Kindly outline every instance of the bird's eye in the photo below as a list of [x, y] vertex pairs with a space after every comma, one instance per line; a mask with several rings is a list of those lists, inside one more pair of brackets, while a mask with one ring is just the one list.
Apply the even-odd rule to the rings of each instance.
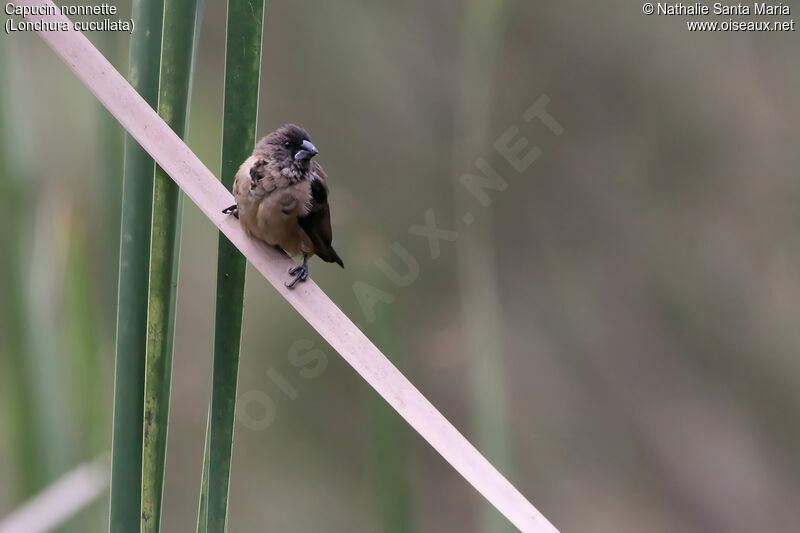
[[287, 140], [288, 141], [284, 141], [283, 144], [284, 147], [289, 148], [291, 146], [291, 142]]

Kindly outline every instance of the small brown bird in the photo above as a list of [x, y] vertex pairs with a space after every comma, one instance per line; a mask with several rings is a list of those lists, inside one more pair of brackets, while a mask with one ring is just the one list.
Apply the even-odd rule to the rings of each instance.
[[308, 258], [315, 254], [326, 262], [339, 264], [343, 268], [343, 262], [331, 245], [332, 235], [326, 176], [321, 166], [311, 160], [318, 152], [304, 129], [292, 124], [287, 124], [257, 142], [252, 155], [241, 165], [235, 177], [233, 193], [237, 203], [223, 210], [237, 217], [247, 233], [269, 244], [280, 247], [290, 256], [303, 255], [303, 263], [289, 270], [289, 274], [294, 276], [291, 282], [284, 284], [290, 288], [309, 277]]

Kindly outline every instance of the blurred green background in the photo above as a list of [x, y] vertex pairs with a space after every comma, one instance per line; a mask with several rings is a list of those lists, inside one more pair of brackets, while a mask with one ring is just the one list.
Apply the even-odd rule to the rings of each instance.
[[[800, 152], [796, 147], [800, 108], [798, 33], [688, 33], [683, 17], [645, 17], [636, 2], [416, 1], [400, 3], [353, 0], [306, 2], [278, 1], [266, 3], [259, 136], [289, 121], [308, 128], [330, 179], [335, 244], [348, 269], [311, 261], [312, 277], [468, 438], [562, 531], [795, 531], [800, 517], [800, 358]], [[0, 388], [0, 518], [58, 476], [110, 449], [123, 132], [36, 34], [1, 35], [0, 40], [0, 209]], [[230, 503], [230, 531], [505, 531], [509, 526], [421, 438], [411, 431], [254, 270], [248, 273]], [[184, 209], [163, 531], [191, 531], [195, 526], [210, 383], [217, 239], [215, 229], [190, 201]], [[201, 37], [187, 143], [213, 171], [219, 173], [225, 30], [225, 3], [209, 1]], [[461, 174], [476, 173], [476, 160], [484, 157], [508, 184], [485, 207], [459, 185]], [[542, 155], [520, 174], [492, 146], [512, 126]], [[89, 35], [122, 73], [127, 72], [127, 34]], [[456, 241], [441, 240], [438, 258], [412, 226], [424, 226], [426, 213], [434, 213], [437, 228], [459, 232]], [[543, 95], [564, 133], [559, 136], [522, 114]], [[103, 531], [108, 501], [104, 498], [75, 520], [82, 531]], [[308, 374], [292, 362], [306, 349], [322, 350], [326, 364]], [[378, 296], [371, 315], [360, 305], [355, 292], [367, 286]], [[419, 272], [393, 282], [386, 270], [406, 274], [409, 253]]]

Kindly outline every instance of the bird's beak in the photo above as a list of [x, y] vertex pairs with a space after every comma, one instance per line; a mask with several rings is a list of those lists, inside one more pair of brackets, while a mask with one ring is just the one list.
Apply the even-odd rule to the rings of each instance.
[[319, 153], [314, 145], [308, 140], [304, 140], [301, 146], [301, 150], [298, 151], [294, 156], [294, 161], [303, 160], [309, 160]]

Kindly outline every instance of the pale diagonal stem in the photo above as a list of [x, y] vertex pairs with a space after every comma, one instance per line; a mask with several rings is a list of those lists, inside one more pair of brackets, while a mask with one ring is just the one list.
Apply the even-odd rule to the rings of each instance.
[[[293, 291], [283, 285], [286, 271], [294, 263], [284, 254], [246, 235], [237, 220], [222, 214], [221, 209], [233, 203], [233, 197], [181, 140], [81, 33], [71, 31], [39, 32], [40, 36], [169, 174], [200, 209], [226, 236], [267, 280], [300, 314], [427, 442], [504, 515], [523, 532], [550, 532], [557, 531], [543, 515], [464, 438], [458, 431], [390, 362], [343, 313], [311, 279]], [[48, 0], [22, 0], [21, 5], [54, 5]], [[46, 15], [43, 20], [65, 20], [61, 15]]]

